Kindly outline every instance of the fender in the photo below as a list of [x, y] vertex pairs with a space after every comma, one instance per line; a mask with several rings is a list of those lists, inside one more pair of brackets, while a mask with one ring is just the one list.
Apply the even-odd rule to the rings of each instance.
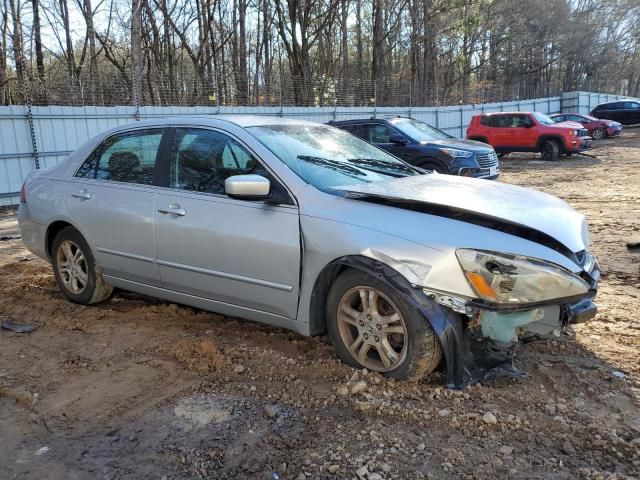
[[[504, 375], [517, 376], [522, 374], [513, 367], [513, 351], [503, 351], [491, 348], [484, 339], [474, 340], [466, 333], [463, 316], [437, 303], [420, 289], [411, 285], [408, 280], [395, 270], [380, 261], [359, 255], [341, 257], [328, 264], [319, 277], [314, 288], [313, 298], [320, 298], [316, 290], [329, 285], [343, 267], [353, 268], [373, 276], [401, 293], [411, 306], [421, 312], [436, 334], [442, 348], [445, 362], [445, 380], [447, 387], [457, 389], [484, 379]], [[323, 276], [325, 271], [331, 272], [327, 277]], [[312, 300], [312, 309], [318, 305]], [[328, 283], [326, 286], [317, 283]]]
[[543, 135], [538, 138], [537, 144], [537, 148], [539, 151], [542, 147], [542, 144], [546, 141], [551, 140], [555, 141], [558, 143], [561, 150], [566, 150], [566, 146], [564, 140], [561, 136], [557, 135]]

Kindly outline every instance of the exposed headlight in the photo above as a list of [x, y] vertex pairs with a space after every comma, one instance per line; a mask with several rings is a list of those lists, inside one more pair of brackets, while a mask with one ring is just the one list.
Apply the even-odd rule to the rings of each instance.
[[441, 148], [440, 150], [455, 158], [468, 158], [472, 156], [473, 154], [472, 152], [468, 151], [451, 148]]
[[457, 249], [456, 254], [469, 283], [479, 297], [489, 302], [509, 305], [539, 302], [580, 295], [588, 292], [589, 288], [588, 284], [578, 276], [558, 266], [542, 260], [522, 256], [464, 249]]

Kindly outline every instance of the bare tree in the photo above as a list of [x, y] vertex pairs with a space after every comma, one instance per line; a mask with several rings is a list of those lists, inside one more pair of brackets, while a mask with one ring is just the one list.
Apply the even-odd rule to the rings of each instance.
[[8, 103], [7, 92], [7, 45], [8, 21], [8, 17], [7, 0], [2, 0], [0, 13], [0, 105]]
[[132, 75], [132, 88], [131, 95], [133, 105], [139, 105], [142, 99], [143, 70], [144, 71], [142, 44], [142, 11], [145, 0], [132, 0], [131, 31], [131, 53]]

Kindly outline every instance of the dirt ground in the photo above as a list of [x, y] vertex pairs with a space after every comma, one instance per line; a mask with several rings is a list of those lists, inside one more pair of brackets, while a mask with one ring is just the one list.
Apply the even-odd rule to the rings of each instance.
[[[49, 266], [23, 249], [19, 238], [0, 240], [0, 319], [39, 325], [30, 335], [0, 330], [0, 479], [264, 479], [279, 478], [418, 479], [426, 478], [603, 479], [640, 478], [640, 254], [627, 249], [627, 242], [640, 237], [640, 130], [628, 131], [621, 138], [602, 141], [589, 153], [595, 157], [575, 156], [544, 164], [534, 155], [513, 155], [503, 158], [502, 181], [535, 188], [560, 196], [589, 217], [595, 252], [604, 272], [598, 299], [600, 311], [595, 321], [577, 326], [561, 339], [526, 345], [520, 350], [517, 365], [531, 376], [453, 391], [442, 388], [442, 374], [435, 373], [418, 384], [391, 381], [372, 373], [358, 373], [337, 361], [327, 338], [304, 338], [293, 333], [122, 292], [102, 304], [86, 308], [63, 300]], [[0, 212], [0, 237], [19, 237], [14, 211]], [[344, 395], [343, 387], [359, 378], [367, 384], [364, 392]]]

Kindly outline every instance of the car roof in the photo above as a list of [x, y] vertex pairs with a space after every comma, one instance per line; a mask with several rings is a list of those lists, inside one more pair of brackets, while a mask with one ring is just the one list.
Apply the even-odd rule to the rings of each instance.
[[599, 104], [594, 107], [595, 108], [602, 106], [609, 105], [617, 103], [631, 102], [638, 103], [638, 100], [633, 98], [624, 98], [613, 101], [605, 102]]
[[528, 115], [532, 113], [533, 112], [525, 111], [501, 111], [499, 112], [492, 112], [481, 114], [481, 116], [489, 116], [506, 115], [521, 114]]
[[216, 126], [222, 126], [225, 124], [231, 124], [243, 128], [258, 126], [287, 125], [322, 125], [319, 123], [300, 119], [288, 118], [270, 115], [231, 115], [233, 114], [209, 115], [204, 114], [202, 115], [193, 115], [173, 117], [163, 117], [129, 123], [116, 128], [116, 130], [134, 127], [144, 128], [147, 127], [163, 127], [187, 125]]
[[[390, 118], [373, 118], [364, 118], [344, 120], [337, 120], [328, 122], [329, 125], [341, 126], [342, 125], [362, 124], [363, 122], [370, 123], [389, 123]], [[396, 116], [392, 118], [397, 118]]]

